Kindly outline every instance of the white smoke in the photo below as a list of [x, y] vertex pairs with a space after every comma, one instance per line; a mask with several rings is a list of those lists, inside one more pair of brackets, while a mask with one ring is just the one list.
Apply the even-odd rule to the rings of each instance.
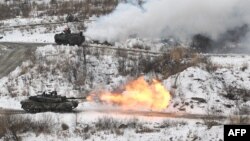
[[215, 39], [220, 35], [230, 29], [250, 23], [250, 0], [147, 0], [140, 6], [129, 3], [120, 3], [115, 10], [110, 14], [99, 18], [88, 26], [85, 35], [93, 39], [112, 42], [125, 40], [131, 36], [136, 36], [142, 38], [166, 38], [170, 36], [180, 39], [189, 39], [192, 35], [200, 33], [205, 34]]

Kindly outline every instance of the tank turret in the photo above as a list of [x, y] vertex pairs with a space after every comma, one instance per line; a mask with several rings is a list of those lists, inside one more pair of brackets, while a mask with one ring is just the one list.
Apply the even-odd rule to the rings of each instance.
[[71, 97], [67, 98], [66, 96], [60, 96], [59, 94], [58, 96], [56, 91], [50, 92], [52, 93], [46, 94], [44, 91], [42, 95], [30, 96], [28, 99], [21, 101], [21, 105], [24, 110], [31, 113], [44, 112], [50, 111], [57, 112], [69, 112], [76, 108], [77, 107], [79, 102], [72, 99], [86, 99], [86, 97], [78, 97], [80, 98]]

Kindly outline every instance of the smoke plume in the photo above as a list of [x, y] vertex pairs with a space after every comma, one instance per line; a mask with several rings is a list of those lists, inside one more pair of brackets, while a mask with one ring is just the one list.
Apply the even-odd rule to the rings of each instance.
[[[174, 37], [178, 39], [189, 39], [196, 34], [204, 34], [213, 39], [217, 39], [229, 30], [246, 25], [250, 25], [250, 1], [246, 0], [145, 0], [143, 4], [139, 5], [132, 3], [120, 3], [112, 13], [99, 18], [88, 26], [85, 35], [97, 40], [102, 41], [116, 42], [117, 41], [123, 41], [132, 36], [143, 38], [163, 38]], [[250, 37], [247, 33], [245, 37]]]

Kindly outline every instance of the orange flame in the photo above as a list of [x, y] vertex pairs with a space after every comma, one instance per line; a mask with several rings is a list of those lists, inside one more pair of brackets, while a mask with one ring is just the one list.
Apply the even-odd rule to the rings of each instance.
[[[120, 105], [122, 108], [127, 109], [142, 109], [157, 110], [162, 110], [166, 108], [169, 104], [171, 97], [169, 93], [165, 88], [159, 81], [155, 80], [152, 81], [152, 83], [147, 83], [142, 76], [139, 78], [127, 84], [123, 93], [117, 93], [105, 92], [100, 94], [99, 97], [100, 100], [107, 103]], [[94, 99], [90, 96], [88, 99], [92, 101]]]

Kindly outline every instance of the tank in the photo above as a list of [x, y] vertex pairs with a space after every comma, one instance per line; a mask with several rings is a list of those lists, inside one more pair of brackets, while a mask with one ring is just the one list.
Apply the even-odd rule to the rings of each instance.
[[54, 37], [56, 43], [60, 45], [62, 44], [65, 45], [69, 44], [70, 45], [76, 45], [80, 46], [85, 40], [85, 35], [84, 37], [82, 32], [79, 33], [64, 33], [56, 34]]
[[49, 111], [56, 112], [70, 112], [78, 106], [78, 101], [72, 99], [86, 99], [86, 97], [78, 97], [80, 98], [71, 97], [67, 98], [66, 96], [60, 96], [59, 94], [58, 96], [56, 91], [54, 91], [48, 94], [47, 95], [44, 91], [42, 95], [30, 96], [28, 99], [21, 101], [21, 105], [23, 109], [27, 112], [32, 113], [45, 112]]

